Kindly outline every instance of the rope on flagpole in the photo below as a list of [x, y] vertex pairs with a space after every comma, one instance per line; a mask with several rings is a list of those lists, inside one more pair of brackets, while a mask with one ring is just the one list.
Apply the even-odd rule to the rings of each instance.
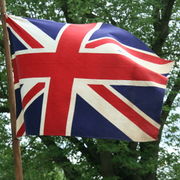
[[15, 174], [16, 180], [23, 180], [22, 162], [21, 158], [20, 143], [16, 136], [16, 108], [14, 87], [13, 78], [11, 58], [9, 42], [9, 38], [7, 30], [6, 19], [5, 21], [6, 11], [5, 0], [0, 0], [0, 6], [2, 25], [3, 31], [3, 35], [5, 54], [5, 59], [7, 72], [8, 90], [8, 96], [11, 120], [12, 141], [12, 145], [14, 158], [15, 168]]

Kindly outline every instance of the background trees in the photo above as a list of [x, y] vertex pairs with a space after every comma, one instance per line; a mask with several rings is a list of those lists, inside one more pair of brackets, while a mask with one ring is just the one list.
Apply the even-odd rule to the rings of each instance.
[[[174, 69], [171, 73], [161, 118], [162, 122], [162, 126], [160, 134], [160, 140], [156, 142], [146, 143], [132, 143], [114, 140], [107, 140], [67, 137], [26, 137], [21, 141], [24, 172], [25, 180], [60, 179], [66, 179], [70, 180], [79, 179], [85, 180], [94, 179], [126, 180], [133, 179], [137, 180], [174, 179], [180, 179], [180, 169], [178, 165], [179, 161], [178, 157], [179, 153], [178, 145], [179, 141], [179, 122], [180, 116], [177, 110], [180, 97], [177, 95], [180, 88], [180, 74], [178, 66], [179, 51], [178, 30], [180, 26], [178, 23], [179, 14], [178, 5], [178, 1], [174, 0], [114, 0], [47, 0], [41, 0], [32, 1], [26, 0], [7, 0], [7, 6], [8, 12], [16, 15], [28, 17], [50, 19], [57, 21], [73, 23], [104, 22], [110, 23], [125, 29], [131, 32], [151, 47], [159, 56], [176, 61]], [[0, 42], [0, 135], [1, 139], [0, 144], [0, 179], [13, 179], [13, 167], [11, 149], [11, 141], [9, 128], [7, 94], [6, 72], [4, 65], [4, 58], [2, 40]]]

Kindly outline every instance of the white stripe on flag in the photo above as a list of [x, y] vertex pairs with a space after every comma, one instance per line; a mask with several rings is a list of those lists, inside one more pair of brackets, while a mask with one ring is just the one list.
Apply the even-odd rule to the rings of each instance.
[[[121, 131], [134, 141], [151, 141], [155, 140], [155, 139], [151, 137], [142, 130], [132, 122], [129, 119], [116, 109], [109, 103], [94, 91], [88, 85], [83, 83], [79, 81], [76, 81], [73, 86], [74, 93], [78, 94], [80, 96], [89, 104], [94, 108], [103, 116], [108, 120]], [[72, 120], [73, 116], [72, 117], [74, 110], [74, 106], [75, 105], [71, 105], [71, 115], [69, 119], [68, 120], [66, 133], [70, 133], [72, 124]], [[74, 100], [73, 104], [76, 102]], [[74, 95], [73, 98], [75, 98]]]

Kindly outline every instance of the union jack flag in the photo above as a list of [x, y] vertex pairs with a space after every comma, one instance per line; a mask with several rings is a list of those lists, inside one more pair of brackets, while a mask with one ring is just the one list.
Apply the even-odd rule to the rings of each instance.
[[24, 135], [50, 135], [73, 136], [103, 138], [117, 139], [142, 142], [145, 141], [153, 141], [157, 139], [160, 126], [160, 116], [165, 88], [167, 83], [167, 76], [174, 62], [162, 59], [149, 49], [145, 44], [128, 32], [124, 30], [109, 24], [100, 23], [82, 24], [74, 24], [60, 23], [52, 21], [18, 17], [10, 15], [6, 19], [10, 38], [11, 46], [15, 88], [17, 116], [17, 137]]

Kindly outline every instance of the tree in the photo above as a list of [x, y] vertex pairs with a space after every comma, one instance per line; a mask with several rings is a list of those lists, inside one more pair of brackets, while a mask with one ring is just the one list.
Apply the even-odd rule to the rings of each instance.
[[[39, 18], [52, 19], [58, 21], [65, 21], [71, 23], [83, 23], [103, 21], [123, 28], [131, 32], [145, 42], [161, 57], [171, 59], [176, 61], [174, 69], [171, 73], [166, 96], [161, 117], [162, 123], [158, 142], [142, 143], [126, 142], [114, 140], [104, 140], [83, 138], [63, 137], [30, 137], [25, 139], [22, 143], [22, 154], [23, 156], [25, 179], [32, 179], [36, 178], [43, 179], [60, 179], [64, 176], [68, 179], [97, 179], [126, 180], [130, 179], [141, 180], [145, 179], [149, 180], [162, 179], [177, 179], [180, 175], [178, 165], [178, 153], [170, 153], [162, 147], [160, 143], [177, 146], [179, 140], [177, 134], [179, 128], [176, 122], [180, 116], [175, 110], [178, 105], [179, 99], [178, 92], [180, 88], [180, 75], [178, 67], [179, 63], [178, 58], [179, 54], [178, 47], [178, 26], [177, 22], [178, 16], [178, 1], [172, 0], [136, 0], [132, 1], [112, 0], [101, 0], [97, 1], [93, 0], [84, 1], [80, 0], [51, 0], [47, 1], [43, 0], [32, 1], [24, 0], [7, 0], [7, 8], [10, 13], [21, 16]], [[4, 63], [3, 59], [4, 55], [1, 50], [0, 59], [0, 111], [3, 120], [9, 111], [7, 104], [7, 87]], [[10, 149], [11, 146], [5, 140], [1, 143], [3, 147], [3, 154], [8, 148], [8, 157], [2, 157], [3, 162], [11, 162]], [[1, 123], [0, 133], [7, 135], [6, 139], [10, 138], [8, 132], [4, 132], [3, 127], [7, 126], [7, 121]], [[3, 174], [2, 179], [8, 179], [7, 174]], [[54, 177], [61, 169], [60, 177]], [[2, 41], [0, 47], [3, 51]], [[42, 176], [37, 177], [41, 171]], [[1, 167], [6, 168], [6, 163]]]

